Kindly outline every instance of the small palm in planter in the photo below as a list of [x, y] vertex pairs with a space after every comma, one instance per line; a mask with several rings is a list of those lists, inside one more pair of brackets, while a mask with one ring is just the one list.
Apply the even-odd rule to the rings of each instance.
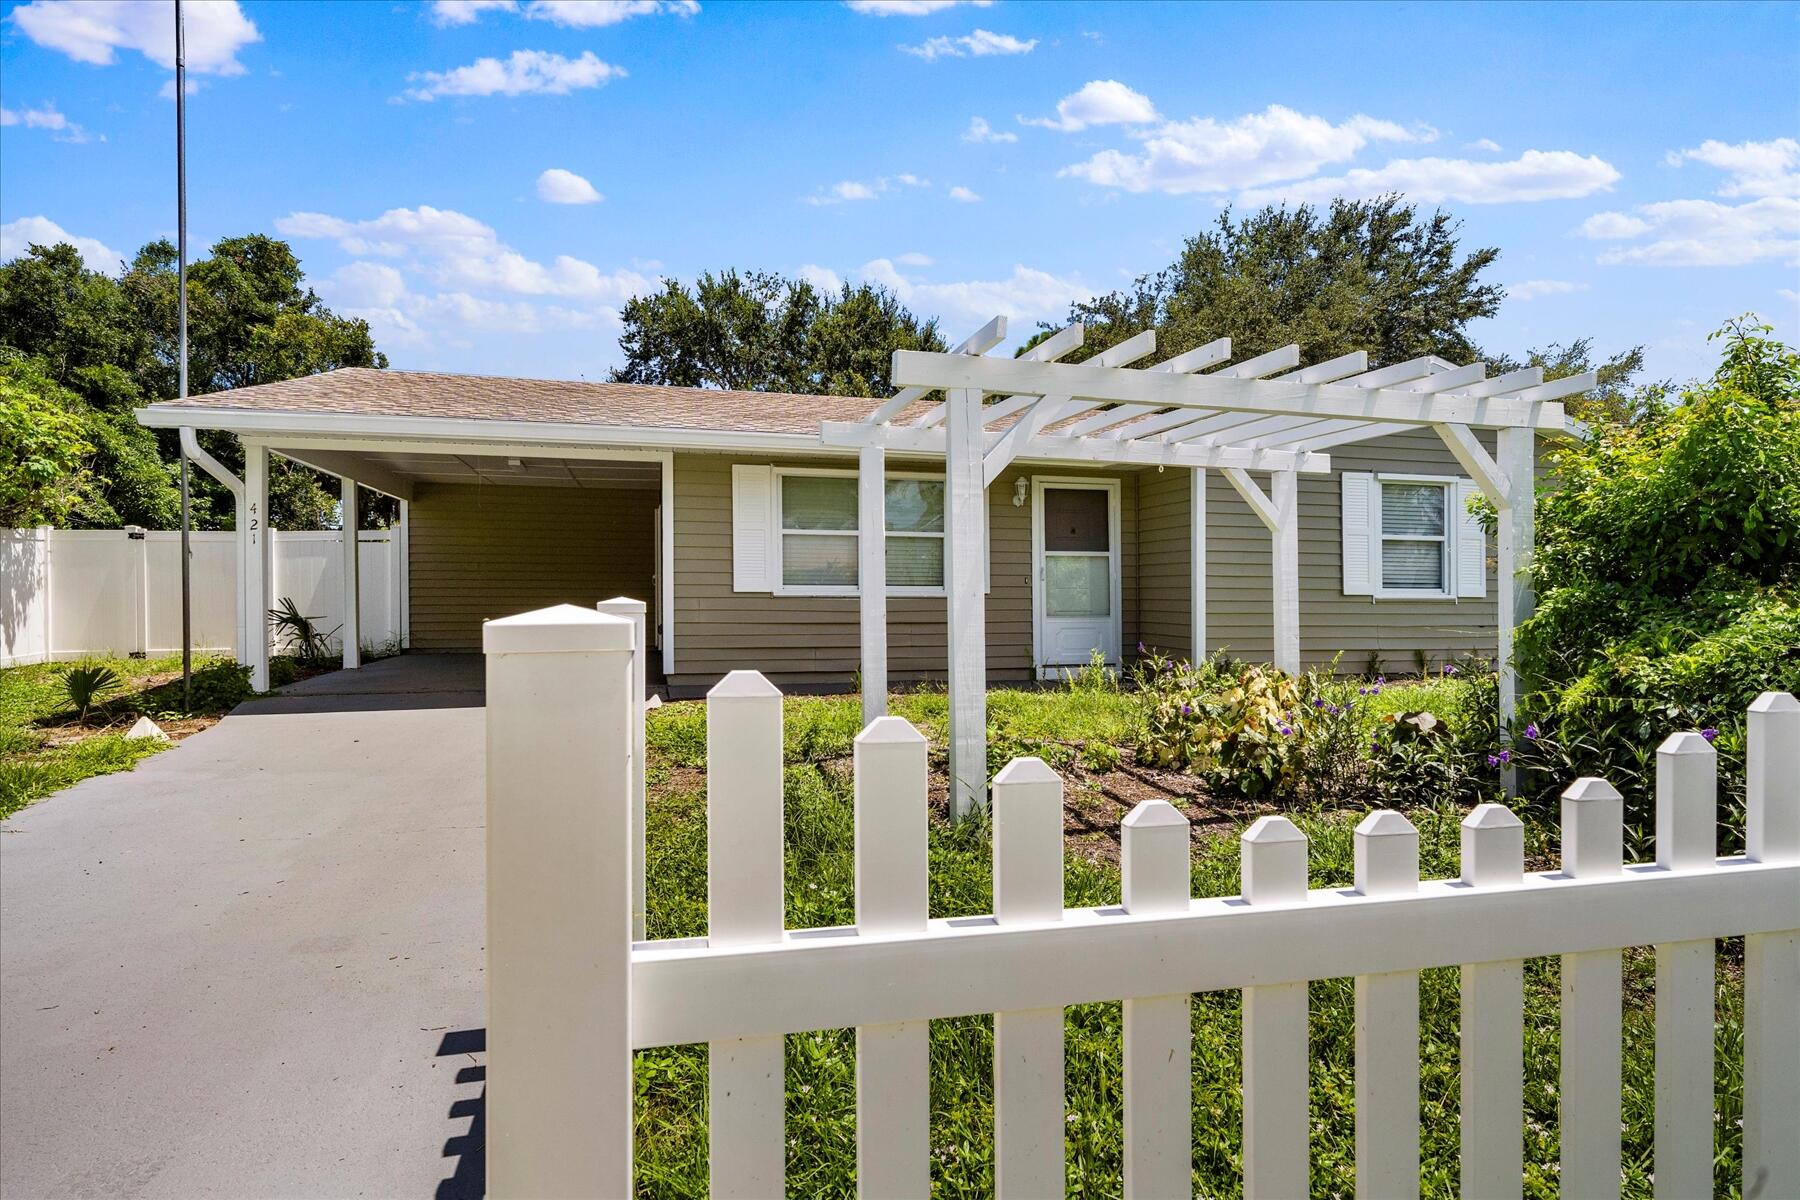
[[315, 623], [316, 619], [302, 615], [291, 598], [284, 597], [277, 608], [268, 611], [267, 617], [278, 639], [284, 641], [301, 664], [316, 665], [330, 657], [330, 638], [337, 633], [341, 626], [327, 632], [321, 632]]
[[112, 668], [103, 664], [83, 663], [65, 668], [62, 673], [63, 686], [70, 705], [78, 711], [79, 720], [85, 724], [92, 709], [101, 704], [122, 686], [122, 679]]

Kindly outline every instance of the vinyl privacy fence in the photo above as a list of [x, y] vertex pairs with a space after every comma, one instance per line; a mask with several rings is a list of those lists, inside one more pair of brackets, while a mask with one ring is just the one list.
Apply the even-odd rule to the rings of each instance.
[[[0, 667], [105, 654], [155, 656], [178, 652], [181, 646], [180, 535], [175, 531], [29, 529], [0, 529]], [[302, 612], [328, 631], [344, 623], [342, 532], [275, 531], [273, 543], [273, 598], [291, 597]], [[191, 533], [193, 646], [198, 650], [231, 653], [236, 641], [238, 556], [235, 533], [208, 531]], [[364, 530], [358, 534], [360, 641], [377, 647], [404, 637], [404, 563], [391, 530]]]
[[488, 623], [488, 1194], [498, 1200], [550, 1195], [631, 1195], [634, 1048], [707, 1043], [711, 1194], [725, 1198], [784, 1194], [784, 1034], [856, 1028], [858, 1192], [867, 1198], [929, 1194], [928, 1021], [993, 1012], [996, 1192], [1003, 1198], [1062, 1195], [1064, 1183], [1064, 1006], [1124, 1000], [1124, 1191], [1129, 1198], [1188, 1195], [1192, 1184], [1190, 994], [1242, 990], [1245, 1195], [1297, 1197], [1308, 1193], [1308, 979], [1355, 977], [1356, 1192], [1379, 1198], [1419, 1195], [1420, 970], [1460, 966], [1462, 1191], [1466, 1197], [1519, 1196], [1523, 1171], [1523, 959], [1561, 956], [1560, 1179], [1565, 1196], [1617, 1196], [1621, 1177], [1621, 947], [1655, 946], [1655, 1181], [1659, 1197], [1703, 1197], [1713, 1190], [1715, 938], [1745, 936], [1744, 1195], [1800, 1196], [1800, 701], [1767, 693], [1749, 711], [1747, 854], [1716, 858], [1716, 756], [1700, 734], [1673, 733], [1657, 751], [1656, 862], [1624, 864], [1621, 797], [1604, 779], [1577, 779], [1563, 795], [1560, 870], [1526, 874], [1522, 823], [1501, 805], [1481, 805], [1463, 822], [1461, 879], [1420, 881], [1417, 830], [1397, 811], [1373, 812], [1355, 831], [1353, 889], [1307, 891], [1307, 840], [1285, 817], [1263, 817], [1242, 835], [1242, 895], [1191, 899], [1188, 823], [1164, 801], [1142, 803], [1123, 822], [1123, 904], [1074, 910], [1063, 905], [1062, 782], [1041, 760], [1015, 759], [992, 781], [994, 913], [976, 918], [927, 919], [927, 743], [906, 721], [880, 717], [855, 740], [856, 925], [842, 929], [784, 930], [781, 694], [757, 672], [733, 672], [708, 695], [708, 937], [632, 942], [635, 701], [632, 622], [567, 606]]

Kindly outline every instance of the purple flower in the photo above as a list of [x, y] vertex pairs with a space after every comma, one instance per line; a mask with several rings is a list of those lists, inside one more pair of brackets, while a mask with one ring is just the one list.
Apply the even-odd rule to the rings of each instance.
[[1443, 676], [1452, 676], [1457, 673], [1457, 669], [1454, 665], [1446, 663], [1442, 669]]
[[1382, 685], [1386, 683], [1385, 676], [1378, 676], [1376, 682], [1377, 685]]
[[1279, 726], [1279, 732], [1284, 736], [1291, 736], [1293, 732], [1292, 728], [1289, 725], [1284, 724]]
[[1182, 715], [1191, 715], [1192, 711], [1192, 707], [1186, 703], [1181, 706], [1181, 711]]
[[1510, 749], [1501, 749], [1497, 756], [1500, 763], [1504, 764], [1510, 762]]
[[1491, 767], [1497, 766], [1500, 761], [1497, 755], [1493, 754], [1489, 754], [1487, 757], [1487, 764]]
[[1370, 694], [1376, 695], [1380, 694], [1382, 690], [1380, 686], [1372, 688]]
[[1344, 710], [1335, 704], [1327, 705], [1327, 711], [1333, 715], [1339, 715]]
[[1146, 651], [1145, 643], [1141, 641], [1137, 644], [1137, 652], [1141, 654], [1145, 653]]
[[1535, 740], [1541, 736], [1541, 731], [1539, 727], [1535, 722], [1530, 722], [1527, 726], [1524, 732], [1524, 737], [1529, 740]]
[[1316, 709], [1321, 709], [1326, 707], [1326, 701], [1321, 698], [1315, 698], [1311, 706]]
[[1709, 743], [1713, 742], [1719, 735], [1718, 729], [1709, 727], [1700, 731], [1701, 736]]
[[1358, 691], [1358, 695], [1368, 695], [1370, 690], [1369, 688], [1365, 687], [1361, 687]]

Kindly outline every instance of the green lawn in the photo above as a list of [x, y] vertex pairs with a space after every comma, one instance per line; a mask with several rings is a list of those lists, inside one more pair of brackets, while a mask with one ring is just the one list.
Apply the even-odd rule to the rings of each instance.
[[[139, 760], [168, 746], [153, 739], [128, 740], [123, 735], [139, 712], [163, 722], [182, 718], [181, 660], [178, 654], [157, 659], [97, 658], [86, 662], [112, 667], [124, 684], [84, 726], [76, 722], [62, 684], [63, 662], [0, 669], [0, 818], [88, 777], [129, 769]], [[206, 719], [221, 715], [250, 693], [239, 671], [229, 660], [206, 658], [195, 662], [194, 714]]]
[[[816, 927], [853, 922], [852, 796], [847, 756], [860, 719], [854, 698], [787, 700], [786, 835], [789, 927]], [[649, 722], [651, 803], [648, 816], [649, 932], [655, 938], [705, 934], [706, 869], [703, 704], [665, 705]], [[854, 1036], [848, 1029], [788, 1037], [788, 1190], [797, 1197], [854, 1195]], [[992, 1022], [979, 1017], [932, 1022], [932, 1149], [933, 1186], [940, 1197], [992, 1195]], [[1067, 1010], [1067, 1185], [1070, 1196], [1118, 1196], [1122, 1186], [1121, 1005], [1112, 1002]], [[706, 1195], [705, 1047], [679, 1047], [638, 1055], [638, 1192], [647, 1198]], [[1240, 1013], [1236, 993], [1197, 996], [1194, 1008], [1194, 1186], [1201, 1195], [1227, 1197], [1241, 1194]], [[1317, 1196], [1351, 1196], [1354, 1185], [1352, 981], [1336, 978], [1312, 984], [1313, 1190]], [[1426, 1196], [1457, 1193], [1457, 973], [1446, 968], [1425, 973], [1421, 994], [1423, 1175]], [[1526, 1194], [1556, 1196], [1558, 979], [1556, 960], [1536, 960], [1527, 968]], [[1124, 737], [1135, 701], [1116, 692], [1001, 692], [989, 697], [995, 741], [1029, 750], [1034, 738], [1063, 744]], [[1624, 1195], [1650, 1197], [1653, 1080], [1650, 954], [1644, 948], [1626, 953]], [[990, 840], [979, 820], [955, 828], [934, 819], [930, 834], [930, 904], [934, 918], [990, 912]], [[1718, 1015], [1718, 1195], [1738, 1195], [1742, 998], [1736, 942], [1722, 944]], [[1352, 882], [1352, 831], [1361, 811], [1293, 813], [1312, 841], [1312, 886], [1346, 886]], [[1421, 866], [1426, 878], [1458, 874], [1460, 812], [1423, 809], [1409, 813], [1421, 831]], [[1198, 842], [1192, 871], [1195, 896], [1232, 895], [1239, 890], [1235, 831]], [[1119, 903], [1119, 872], [1107, 862], [1072, 853], [1064, 865], [1068, 905]], [[918, 724], [941, 754], [945, 719], [944, 696], [931, 692], [896, 696], [891, 709]], [[1528, 822], [1528, 858], [1554, 857], [1554, 829]]]

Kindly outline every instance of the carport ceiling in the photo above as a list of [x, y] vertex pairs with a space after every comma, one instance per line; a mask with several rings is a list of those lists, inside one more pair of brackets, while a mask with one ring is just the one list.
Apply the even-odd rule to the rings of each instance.
[[[660, 464], [654, 461], [612, 460], [526, 456], [518, 457], [463, 454], [360, 451], [341, 455], [341, 459], [353, 459], [374, 469], [370, 475], [385, 474], [424, 484], [468, 484], [607, 489], [657, 490], [660, 486]], [[294, 450], [291, 456], [303, 461], [316, 457], [305, 450]]]

